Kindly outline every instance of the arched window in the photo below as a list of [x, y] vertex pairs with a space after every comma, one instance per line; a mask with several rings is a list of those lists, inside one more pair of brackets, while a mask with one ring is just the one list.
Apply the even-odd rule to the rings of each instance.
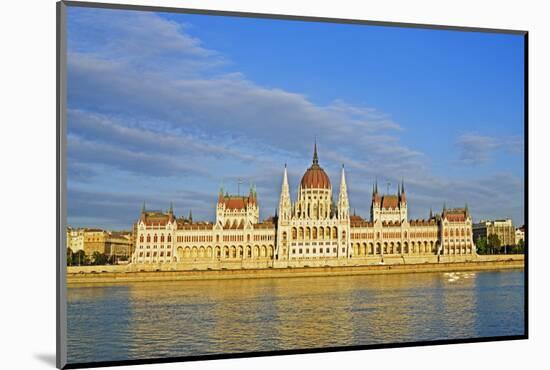
[[313, 240], [317, 239], [317, 228], [315, 227], [313, 227], [312, 232], [312, 239], [315, 239]]
[[155, 242], [157, 242], [158, 238], [156, 234], [155, 233], [153, 240]]
[[164, 242], [164, 238], [165, 240], [164, 235], [161, 235], [160, 241], [163, 242]]
[[297, 239], [297, 230], [294, 226], [292, 229], [292, 239], [295, 240]]
[[171, 242], [171, 235], [168, 235], [167, 237], [167, 241], [170, 242]]
[[151, 238], [149, 234], [147, 236], [147, 242], [150, 242], [151, 240]]
[[140, 242], [143, 242], [144, 241], [144, 237], [142, 234], [140, 237]]

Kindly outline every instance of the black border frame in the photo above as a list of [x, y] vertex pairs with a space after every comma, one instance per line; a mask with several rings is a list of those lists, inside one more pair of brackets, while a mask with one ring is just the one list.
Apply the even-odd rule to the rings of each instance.
[[[529, 102], [528, 65], [529, 58], [528, 47], [528, 31], [524, 30], [498, 29], [412, 23], [375, 21], [322, 17], [228, 11], [152, 6], [62, 0], [56, 3], [56, 77], [56, 202], [56, 366], [60, 369], [92, 368], [99, 367], [198, 361], [237, 358], [275, 356], [375, 349], [490, 342], [529, 339], [529, 321], [529, 278], [528, 207], [529, 140], [528, 119]], [[234, 353], [188, 356], [73, 363], [67, 363], [66, 337], [67, 333], [66, 298], [66, 249], [61, 246], [66, 245], [65, 235], [66, 217], [66, 75], [67, 68], [66, 41], [66, 7], [78, 7], [193, 14], [284, 20], [382, 26], [389, 27], [414, 28], [468, 32], [477, 32], [522, 35], [524, 39], [524, 183], [524, 222], [526, 229], [525, 235], [524, 266], [524, 335], [518, 335], [394, 343], [301, 349]]]

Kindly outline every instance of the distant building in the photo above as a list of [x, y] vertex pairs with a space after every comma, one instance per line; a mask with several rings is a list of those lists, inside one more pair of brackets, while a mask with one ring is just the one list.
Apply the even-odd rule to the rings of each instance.
[[365, 219], [358, 215], [351, 215], [344, 168], [342, 167], [338, 194], [335, 200], [330, 179], [319, 163], [316, 145], [312, 163], [305, 173], [300, 182], [296, 200], [292, 202], [285, 165], [277, 214], [261, 222], [259, 218], [259, 204], [255, 188], [251, 187], [248, 196], [235, 196], [219, 191], [216, 207], [216, 218], [214, 222], [196, 222], [191, 218], [176, 218], [171, 205], [168, 212], [147, 210], [143, 207], [140, 217], [134, 226], [135, 246], [131, 261], [137, 264], [186, 263], [199, 268], [218, 268], [222, 262], [226, 266], [283, 267], [322, 265], [340, 265], [364, 263], [366, 257], [383, 260], [385, 256], [397, 257], [439, 255], [476, 255], [472, 231], [472, 220], [467, 207], [451, 209], [444, 208], [440, 215], [431, 214], [427, 220], [408, 220], [407, 199], [404, 182], [398, 186], [397, 194], [380, 194], [376, 183], [372, 190], [370, 219]]
[[131, 254], [132, 248], [132, 243], [133, 237], [131, 232], [116, 232], [108, 232], [105, 241], [105, 254], [118, 260], [128, 260]]
[[67, 228], [66, 234], [67, 234], [66, 240], [67, 242], [67, 248], [71, 249], [73, 253], [78, 251], [80, 250], [84, 250], [84, 229], [80, 228]]
[[132, 251], [132, 245], [133, 237], [132, 232], [126, 231], [119, 232], [113, 231], [107, 231], [102, 229], [82, 228], [67, 228], [67, 247], [71, 249], [73, 253], [80, 250], [84, 251], [87, 256], [92, 256], [95, 251], [110, 257], [112, 256], [122, 260], [128, 259], [131, 255]]
[[485, 220], [475, 224], [473, 226], [474, 241], [476, 241], [480, 238], [484, 238], [488, 240], [489, 235], [493, 234], [497, 235], [500, 241], [501, 246], [510, 246], [516, 244], [516, 235], [515, 228], [513, 224], [511, 219], [505, 219], [501, 220]]
[[520, 241], [524, 241], [525, 239], [525, 226], [524, 226], [517, 228], [515, 232], [515, 241], [516, 245], [519, 244]]

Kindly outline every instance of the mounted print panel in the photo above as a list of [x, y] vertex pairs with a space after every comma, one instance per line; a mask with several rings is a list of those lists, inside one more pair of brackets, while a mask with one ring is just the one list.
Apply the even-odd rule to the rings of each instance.
[[63, 2], [59, 4], [59, 227], [58, 367], [72, 367], [176, 361], [527, 338], [526, 220], [526, 32], [427, 26], [375, 22]]

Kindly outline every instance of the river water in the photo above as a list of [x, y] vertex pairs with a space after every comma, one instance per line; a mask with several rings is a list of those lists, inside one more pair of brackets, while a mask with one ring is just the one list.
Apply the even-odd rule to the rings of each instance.
[[68, 358], [70, 363], [243, 352], [326, 347], [512, 335], [524, 335], [524, 270], [503, 270], [499, 271], [452, 273], [428, 273], [362, 276], [266, 279], [135, 283], [120, 285], [97, 285], [70, 287], [68, 291]]

